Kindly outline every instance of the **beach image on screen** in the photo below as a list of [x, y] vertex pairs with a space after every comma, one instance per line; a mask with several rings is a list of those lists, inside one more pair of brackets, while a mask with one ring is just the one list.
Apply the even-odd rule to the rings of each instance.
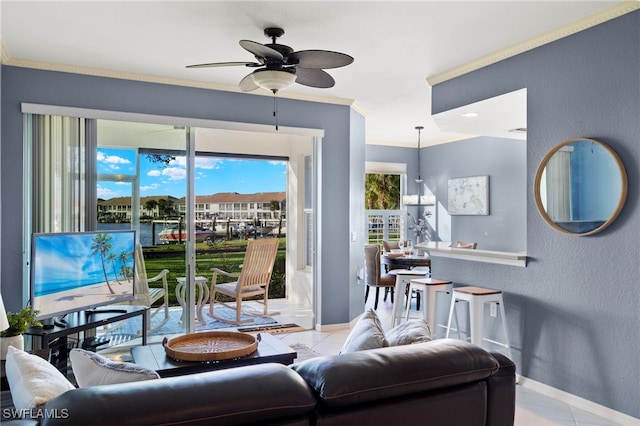
[[32, 305], [34, 310], [39, 311], [39, 318], [117, 302], [134, 298], [134, 261], [135, 231], [125, 232], [96, 232], [57, 234], [39, 234], [34, 236], [32, 248]]

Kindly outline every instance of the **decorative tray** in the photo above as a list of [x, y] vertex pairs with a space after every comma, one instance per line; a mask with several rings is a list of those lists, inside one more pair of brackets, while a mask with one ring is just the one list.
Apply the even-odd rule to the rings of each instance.
[[256, 350], [260, 339], [259, 333], [256, 338], [252, 335], [238, 332], [215, 331], [188, 334], [170, 339], [164, 338], [162, 343], [164, 347], [166, 354], [171, 358], [182, 361], [211, 361], [224, 360], [241, 357], [250, 354]]

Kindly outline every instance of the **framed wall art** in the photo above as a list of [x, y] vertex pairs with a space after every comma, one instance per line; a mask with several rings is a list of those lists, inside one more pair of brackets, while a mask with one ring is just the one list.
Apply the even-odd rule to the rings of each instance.
[[451, 215], [489, 215], [489, 176], [474, 176], [470, 177], [453, 178], [448, 180], [448, 213]]

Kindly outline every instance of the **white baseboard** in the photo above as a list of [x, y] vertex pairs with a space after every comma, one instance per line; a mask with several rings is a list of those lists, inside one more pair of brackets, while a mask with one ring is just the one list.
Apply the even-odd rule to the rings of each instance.
[[628, 415], [617, 411], [596, 403], [541, 383], [523, 376], [519, 376], [518, 384], [524, 388], [530, 389], [546, 396], [568, 404], [598, 416], [622, 425], [629, 426], [640, 426], [640, 419]]
[[344, 323], [342, 324], [332, 324], [326, 325], [316, 324], [315, 329], [316, 331], [325, 332], [331, 332], [345, 330], [349, 330], [350, 328], [350, 324], [348, 323]]

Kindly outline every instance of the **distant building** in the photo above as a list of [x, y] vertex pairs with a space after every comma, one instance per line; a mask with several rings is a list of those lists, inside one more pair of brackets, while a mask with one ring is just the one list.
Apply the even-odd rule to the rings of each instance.
[[[262, 192], [251, 194], [227, 193], [219, 193], [211, 195], [196, 196], [195, 205], [195, 216], [197, 220], [216, 219], [238, 219], [242, 220], [261, 219], [278, 219], [281, 215], [285, 215], [286, 199], [286, 192]], [[186, 211], [185, 197], [179, 199], [169, 196], [149, 196], [140, 198], [140, 218], [160, 218], [166, 216], [184, 215]], [[98, 199], [98, 221], [131, 221], [131, 197], [118, 197], [107, 200]]]

